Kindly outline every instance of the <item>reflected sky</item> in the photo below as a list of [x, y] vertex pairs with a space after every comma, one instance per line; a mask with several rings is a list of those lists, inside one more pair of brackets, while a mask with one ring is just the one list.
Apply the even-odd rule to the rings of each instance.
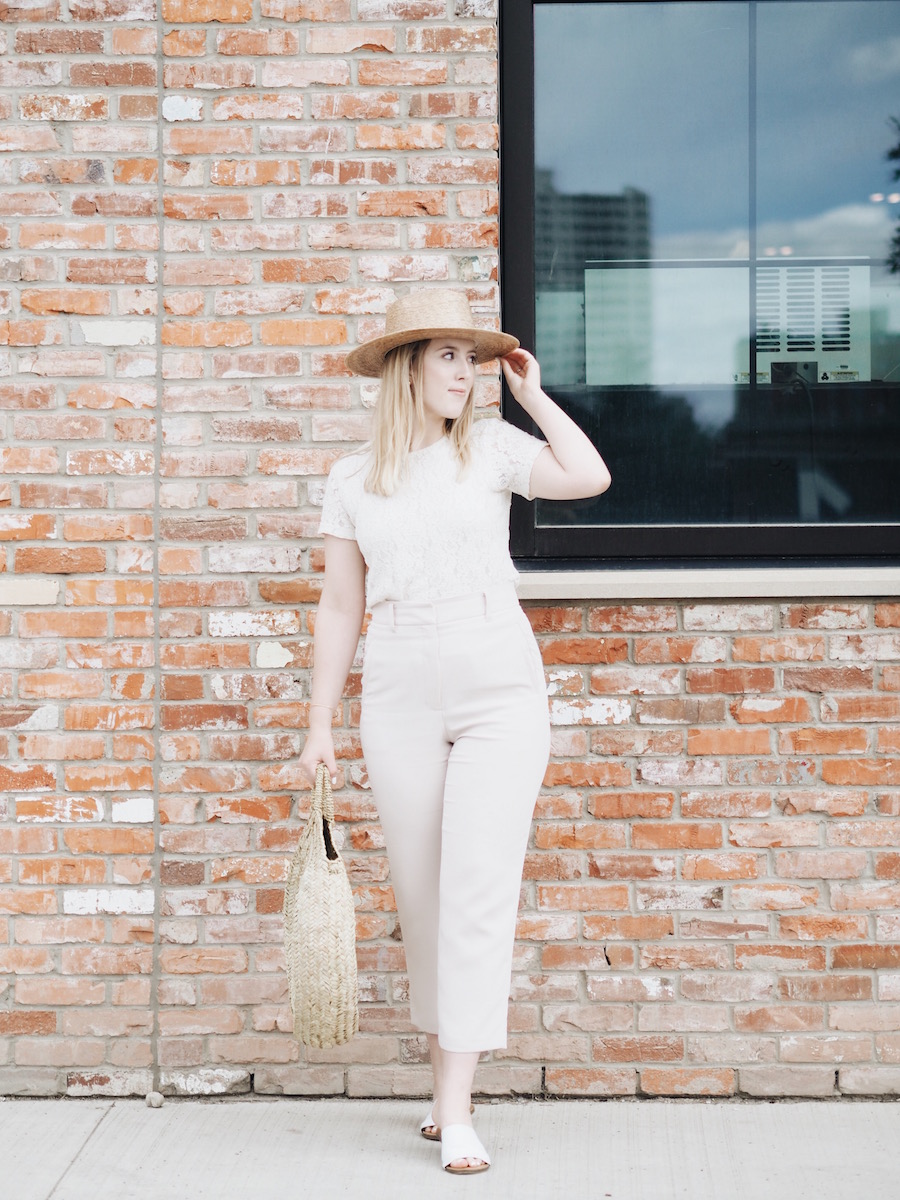
[[[680, 4], [535, 5], [536, 63], [536, 164], [553, 171], [556, 190], [569, 193], [615, 193], [634, 186], [652, 197], [655, 254], [680, 256], [689, 241], [703, 240], [703, 255], [734, 256], [746, 249], [748, 215], [749, 5], [713, 2]], [[895, 0], [838, 0], [826, 3], [776, 1], [757, 5], [759, 247], [814, 240], [816, 254], [843, 229], [843, 253], [882, 255], [900, 205], [871, 204], [869, 194], [893, 191], [885, 152], [898, 140], [887, 119], [900, 113], [900, 4]], [[857, 244], [846, 246], [847, 229], [859, 234]]]

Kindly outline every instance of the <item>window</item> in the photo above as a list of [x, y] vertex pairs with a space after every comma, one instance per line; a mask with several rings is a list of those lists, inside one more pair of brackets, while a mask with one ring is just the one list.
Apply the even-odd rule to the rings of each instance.
[[[614, 486], [598, 501], [517, 503], [513, 517], [513, 553], [535, 564], [557, 562], [667, 563], [884, 561], [900, 552], [900, 126], [900, 7], [892, 0], [706, 0], [683, 3], [555, 3], [550, 0], [504, 0], [501, 15], [502, 222], [504, 326], [536, 349], [546, 389], [589, 433], [610, 464]], [[506, 415], [528, 425], [510, 401]]]

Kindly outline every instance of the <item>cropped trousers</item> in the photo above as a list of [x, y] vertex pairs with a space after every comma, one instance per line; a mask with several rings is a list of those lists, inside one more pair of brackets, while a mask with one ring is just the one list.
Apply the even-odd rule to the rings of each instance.
[[506, 1046], [508, 1005], [514, 939], [523, 865], [534, 807], [549, 756], [549, 723], [543, 667], [532, 631], [511, 584], [435, 603], [385, 602], [375, 605], [366, 639], [362, 683], [361, 738], [366, 765], [384, 835], [407, 962], [411, 1019], [416, 1028], [437, 1035], [441, 1048], [451, 1051], [482, 1051]]

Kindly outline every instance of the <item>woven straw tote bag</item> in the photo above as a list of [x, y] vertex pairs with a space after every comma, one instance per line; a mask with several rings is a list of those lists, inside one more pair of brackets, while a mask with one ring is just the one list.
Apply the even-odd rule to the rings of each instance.
[[283, 907], [286, 966], [295, 1036], [305, 1045], [324, 1049], [350, 1041], [358, 1029], [358, 990], [357, 983], [355, 911], [350, 883], [343, 863], [331, 839], [331, 826], [334, 816], [330, 777], [324, 764], [319, 765], [308, 819], [290, 866]]

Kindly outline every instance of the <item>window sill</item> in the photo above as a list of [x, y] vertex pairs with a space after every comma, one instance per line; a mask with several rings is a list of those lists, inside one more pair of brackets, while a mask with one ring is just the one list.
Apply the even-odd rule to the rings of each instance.
[[518, 582], [518, 597], [523, 600], [612, 600], [762, 598], [889, 597], [900, 595], [900, 567], [790, 568], [760, 568], [672, 569], [521, 571]]

